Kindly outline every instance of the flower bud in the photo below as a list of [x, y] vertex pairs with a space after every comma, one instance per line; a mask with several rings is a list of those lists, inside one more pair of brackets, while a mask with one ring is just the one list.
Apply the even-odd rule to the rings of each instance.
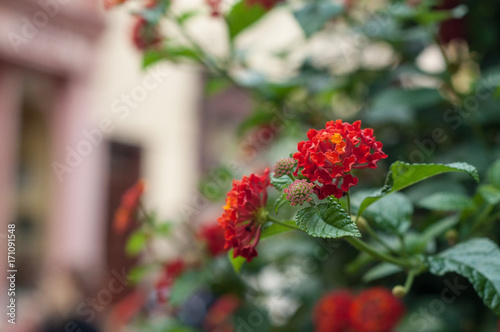
[[457, 231], [454, 229], [450, 229], [445, 233], [445, 237], [449, 245], [452, 246], [456, 244], [458, 240], [459, 235]]
[[274, 177], [280, 177], [284, 175], [288, 175], [292, 174], [293, 170], [294, 170], [296, 162], [293, 158], [282, 158], [276, 163], [273, 170], [274, 174]]
[[351, 219], [356, 222], [356, 224], [360, 231], [364, 231], [366, 228], [367, 222], [365, 218], [361, 216], [358, 219], [357, 217], [357, 222], [356, 220], [356, 216], [351, 216]]
[[400, 285], [396, 285], [392, 290], [392, 293], [394, 296], [399, 298], [403, 298], [407, 293], [404, 287]]
[[287, 188], [284, 191], [288, 200], [290, 201], [292, 206], [301, 205], [305, 202], [309, 202], [312, 200], [311, 195], [313, 191], [314, 184], [308, 182], [304, 179], [305, 180], [296, 180]]

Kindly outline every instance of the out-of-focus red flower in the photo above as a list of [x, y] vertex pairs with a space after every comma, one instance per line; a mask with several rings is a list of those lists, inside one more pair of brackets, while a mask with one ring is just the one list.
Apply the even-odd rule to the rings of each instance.
[[199, 237], [204, 241], [209, 252], [213, 256], [217, 256], [226, 252], [225, 245], [225, 239], [224, 230], [219, 223], [213, 223], [211, 224], [203, 225], [200, 229], [199, 233]]
[[140, 290], [136, 290], [121, 300], [112, 310], [110, 316], [110, 322], [113, 327], [117, 329], [124, 326], [130, 322], [146, 303], [146, 295], [142, 292]]
[[350, 10], [352, 7], [354, 3], [354, 0], [344, 0], [344, 6], [346, 10]]
[[345, 290], [332, 292], [322, 297], [316, 305], [313, 311], [313, 324], [314, 322], [316, 332], [347, 332], [349, 328], [349, 310], [353, 299], [351, 294]]
[[297, 168], [293, 174], [297, 175], [300, 170], [302, 175], [313, 182], [318, 181], [321, 185], [316, 185], [314, 190], [320, 200], [332, 195], [339, 198], [353, 186], [357, 185], [358, 179], [350, 173], [355, 169], [376, 168], [379, 160], [388, 157], [382, 150], [382, 143], [375, 140], [372, 128], [361, 129], [361, 121], [356, 121], [352, 124], [338, 120], [327, 122], [325, 128], [320, 130], [310, 129], [307, 134], [308, 140], [298, 143], [298, 152], [292, 156], [298, 161]]
[[[163, 39], [163, 38], [159, 30], [158, 25], [151, 22], [147, 20], [144, 16], [138, 15], [132, 29], [132, 40], [137, 49], [141, 51], [157, 46]], [[150, 0], [145, 4], [145, 9], [149, 10], [153, 10], [158, 4], [158, 0]]]
[[[441, 22], [439, 32], [439, 36], [440, 42], [447, 44], [456, 39], [467, 39], [466, 26], [466, 19], [463, 17], [459, 18], [452, 18], [445, 20]], [[464, 1], [456, 0], [443, 0], [440, 4], [436, 9], [441, 10], [450, 10], [462, 4]]]
[[186, 263], [181, 259], [179, 258], [165, 265], [163, 272], [161, 276], [158, 280], [155, 287], [157, 292], [158, 302], [162, 304], [167, 303], [170, 290], [170, 288], [177, 278], [184, 272], [186, 268]]
[[259, 4], [268, 10], [272, 8], [278, 3], [283, 1], [285, 0], [246, 0], [246, 2], [248, 5], [252, 5]]
[[360, 293], [353, 301], [350, 307], [349, 314], [351, 327], [357, 332], [391, 332], [395, 326], [403, 315], [405, 310], [402, 302], [398, 299], [387, 289], [380, 287], [374, 287], [366, 290]]
[[132, 33], [132, 40], [137, 49], [142, 51], [153, 47], [158, 45], [163, 39], [159, 31], [157, 26], [148, 22], [143, 16], [138, 16], [133, 26]]
[[269, 168], [266, 168], [262, 176], [252, 174], [248, 177], [244, 176], [241, 181], [234, 180], [232, 190], [227, 194], [226, 203], [222, 216], [218, 218], [218, 222], [225, 229], [225, 249], [233, 248], [233, 257], [241, 256], [246, 258], [249, 263], [258, 254], [255, 248], [259, 241], [263, 223], [267, 222], [265, 216], [267, 213], [265, 206], [267, 202], [267, 188], [270, 184]]
[[136, 211], [145, 188], [145, 183], [143, 179], [140, 179], [131, 187], [123, 194], [120, 205], [115, 212], [113, 227], [114, 231], [118, 233], [123, 233], [126, 229], [129, 223], [133, 216]]
[[204, 321], [204, 329], [209, 332], [234, 332], [234, 325], [232, 321], [231, 317], [241, 302], [239, 298], [233, 295], [225, 295], [216, 300], [216, 301], [209, 309], [207, 313], [206, 317]]
[[221, 0], [205, 0], [206, 4], [210, 7], [211, 12], [210, 13], [212, 17], [218, 17], [221, 15], [220, 8]]
[[105, 9], [110, 9], [115, 6], [123, 3], [127, 1], [128, 0], [104, 0], [104, 5]]
[[375, 287], [366, 290], [354, 297], [346, 290], [334, 291], [322, 297], [315, 306], [313, 313], [313, 321], [316, 332], [391, 332], [405, 312], [404, 307], [401, 301], [392, 295], [390, 291], [381, 287]]
[[272, 123], [266, 123], [258, 126], [251, 130], [244, 138], [241, 142], [238, 150], [242, 152], [243, 157], [247, 160], [250, 160], [255, 158], [258, 152], [263, 150], [270, 146], [273, 141], [279, 136], [280, 129], [276, 125]]

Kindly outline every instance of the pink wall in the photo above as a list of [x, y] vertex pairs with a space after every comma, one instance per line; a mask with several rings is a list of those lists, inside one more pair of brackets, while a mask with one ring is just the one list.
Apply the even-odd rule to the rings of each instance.
[[[19, 108], [20, 77], [19, 72], [0, 63], [0, 162], [0, 249], [0, 254], [0, 270], [4, 276], [3, 271], [7, 271], [7, 258], [6, 256], [7, 240], [6, 236], [8, 223], [12, 222], [14, 218], [13, 204], [16, 185], [17, 159], [17, 151], [19, 116], [18, 112]], [[4, 304], [7, 296], [4, 290], [6, 285], [6, 277], [0, 278], [0, 288], [2, 291], [0, 295], [0, 303]]]
[[[99, 1], [65, 0], [45, 0], [40, 2], [53, 4], [53, 12], [41, 6], [38, 0], [0, 0], [0, 85], [0, 236], [6, 233], [8, 223], [13, 219], [14, 209], [13, 201], [17, 168], [18, 138], [17, 130], [21, 111], [20, 105], [21, 81], [23, 72], [30, 71], [40, 72], [58, 79], [61, 83], [54, 104], [54, 109], [46, 114], [50, 121], [51, 139], [51, 161], [65, 162], [68, 147], [77, 147], [85, 138], [81, 131], [89, 128], [92, 95], [89, 90], [89, 80], [96, 56], [98, 39], [104, 27], [102, 13], [98, 7]], [[90, 277], [103, 273], [104, 241], [104, 212], [105, 200], [104, 145], [100, 144], [92, 150], [72, 172], [65, 174], [61, 182], [53, 172], [51, 176], [52, 190], [49, 194], [51, 203], [44, 262], [45, 269], [70, 268], [82, 270]], [[0, 270], [6, 271], [5, 250], [0, 250]], [[5, 278], [0, 278], [0, 290], [5, 290]], [[6, 249], [6, 241], [3, 236], [0, 240], [0, 246]], [[0, 300], [3, 304], [7, 293], [2, 291]], [[23, 41], [17, 43], [12, 40]]]

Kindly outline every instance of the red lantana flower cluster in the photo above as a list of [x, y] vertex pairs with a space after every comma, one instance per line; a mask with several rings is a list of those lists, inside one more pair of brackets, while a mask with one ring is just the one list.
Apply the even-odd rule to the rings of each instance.
[[376, 141], [371, 128], [361, 129], [361, 121], [357, 121], [352, 124], [339, 120], [327, 122], [325, 128], [320, 130], [310, 129], [307, 134], [308, 140], [298, 142], [298, 151], [293, 156], [298, 162], [294, 175], [301, 174], [312, 182], [318, 181], [320, 185], [316, 184], [314, 190], [320, 200], [332, 195], [339, 198], [353, 186], [357, 185], [358, 179], [350, 173], [356, 169], [377, 168], [377, 161], [388, 157], [382, 150], [382, 142]]
[[222, 216], [217, 219], [219, 223], [225, 231], [225, 249], [233, 249], [233, 257], [241, 256], [246, 258], [249, 263], [258, 254], [255, 248], [259, 241], [263, 225], [266, 221], [265, 215], [268, 213], [265, 209], [267, 201], [267, 188], [270, 184], [269, 169], [268, 167], [261, 176], [252, 173], [250, 176], [244, 176], [241, 181], [234, 180], [232, 190], [227, 194], [226, 205]]
[[391, 332], [404, 314], [405, 310], [401, 301], [392, 295], [390, 291], [381, 287], [374, 287], [364, 291], [355, 297], [345, 290], [333, 292], [324, 296], [317, 304], [314, 309], [313, 316], [313, 321], [317, 332]]

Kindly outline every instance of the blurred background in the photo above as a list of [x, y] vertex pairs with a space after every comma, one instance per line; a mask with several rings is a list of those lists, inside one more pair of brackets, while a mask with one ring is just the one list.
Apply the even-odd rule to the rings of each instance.
[[[6, 248], [7, 224], [16, 223], [16, 251], [18, 316], [16, 327], [0, 321], [2, 331], [43, 331], [43, 326], [54, 317], [73, 316], [90, 319], [92, 325], [104, 327], [112, 307], [133, 290], [124, 276], [138, 260], [125, 255], [126, 241], [136, 226], [132, 225], [123, 233], [114, 233], [112, 223], [123, 192], [142, 177], [148, 182], [144, 203], [165, 220], [214, 220], [220, 212], [221, 202], [233, 176], [238, 178], [248, 170], [259, 170], [294, 151], [297, 139], [304, 139], [305, 128], [321, 128], [328, 119], [364, 120], [364, 126], [373, 127], [389, 158], [381, 168], [365, 178], [364, 187], [381, 185], [389, 164], [397, 159], [410, 162], [470, 162], [483, 174], [500, 154], [499, 68], [500, 1], [449, 0], [436, 3], [427, 11], [391, 12], [388, 1], [332, 1], [350, 13], [346, 18], [327, 18], [313, 39], [309, 37], [303, 23], [284, 6], [272, 9], [266, 16], [237, 38], [237, 57], [245, 64], [231, 70], [233, 85], [203, 67], [182, 60], [182, 55], [141, 68], [145, 63], [143, 52], [134, 47], [132, 30], [134, 19], [129, 8], [121, 7], [105, 12], [102, 0], [0, 0], [0, 247]], [[219, 56], [229, 53], [224, 23], [208, 15], [190, 21], [187, 29], [207, 53]], [[109, 287], [115, 290], [106, 305], [88, 311], [80, 305]], [[179, 13], [196, 7], [208, 13], [204, 0], [174, 1], [173, 6]], [[452, 181], [435, 186], [470, 194], [471, 184]], [[411, 194], [416, 201], [437, 189], [423, 186]], [[162, 27], [167, 40], [184, 38], [168, 26]], [[6, 303], [7, 280], [0, 278], [0, 303]], [[213, 205], [198, 202], [200, 192], [218, 204]], [[0, 256], [0, 270], [7, 271], [7, 255]], [[422, 1], [396, 1], [412, 9]], [[437, 10], [456, 10], [449, 16], [432, 15]], [[211, 194], [213, 183], [222, 178], [224, 184]], [[271, 125], [276, 118], [285, 125], [278, 130]], [[232, 3], [221, 3], [222, 11], [231, 7]], [[488, 316], [488, 328], [494, 319]], [[473, 322], [482, 311], [478, 308]]]
[[[1, 44], [0, 48], [1, 106], [1, 210], [2, 246], [6, 248], [7, 223], [16, 223], [17, 249], [16, 253], [18, 314], [17, 326], [8, 326], [3, 318], [0, 327], [3, 331], [38, 331], [40, 323], [58, 311], [74, 310], [75, 292], [86, 292], [88, 296], [109, 282], [113, 268], [120, 273], [132, 263], [124, 254], [125, 235], [118, 237], [110, 233], [113, 216], [123, 192], [141, 177], [148, 178], [148, 204], [155, 205], [164, 216], [175, 216], [178, 212], [177, 206], [189, 198], [190, 191], [194, 191], [199, 170], [201, 89], [202, 82], [199, 71], [161, 64], [148, 72], [140, 71], [141, 54], [131, 42], [132, 18], [126, 9], [106, 13], [101, 0], [70, 0], [66, 1], [1, 1], [0, 6]], [[1, 278], [1, 304], [6, 303], [6, 278]], [[1, 255], [2, 270], [6, 270], [6, 255]], [[114, 297], [115, 302], [128, 293], [124, 291]]]

